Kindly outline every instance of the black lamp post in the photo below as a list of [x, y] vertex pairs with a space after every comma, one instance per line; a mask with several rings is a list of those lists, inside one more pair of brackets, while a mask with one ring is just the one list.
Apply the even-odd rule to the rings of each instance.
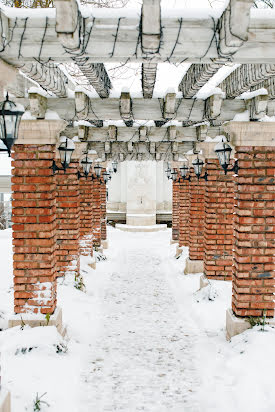
[[103, 171], [103, 179], [105, 184], [107, 184], [107, 183], [110, 179], [111, 175], [110, 177], [110, 172], [109, 174], [106, 170], [104, 173]]
[[64, 170], [65, 173], [67, 168], [68, 168], [71, 161], [71, 157], [74, 150], [74, 147], [69, 147], [68, 143], [71, 141], [67, 138], [66, 139], [66, 140], [60, 144], [60, 145], [58, 148], [60, 155], [60, 157], [62, 168], [61, 168], [57, 166], [55, 161], [53, 159], [53, 162], [51, 168], [53, 170], [53, 174], [54, 173], [59, 170]]
[[191, 178], [190, 173], [188, 177], [187, 176], [188, 172], [189, 174], [189, 169], [188, 162], [186, 159], [183, 164], [179, 169], [181, 177], [184, 180], [182, 181], [187, 180], [190, 182], [191, 180]]
[[[5, 101], [0, 103], [0, 126], [1, 138], [3, 142], [6, 147], [6, 150], [10, 156], [11, 149], [15, 141], [18, 137], [18, 131], [21, 118], [24, 112], [18, 108], [14, 102], [10, 101], [7, 93]], [[5, 151], [2, 148], [1, 151]]]
[[114, 173], [117, 173], [118, 168], [118, 164], [117, 160], [115, 160], [112, 162], [112, 166]]
[[202, 170], [204, 163], [202, 160], [197, 157], [197, 159], [196, 159], [192, 162], [194, 170], [195, 175], [197, 176], [198, 180], [201, 179], [205, 179], [203, 180], [207, 181], [208, 175], [206, 171], [204, 175], [205, 176], [201, 176]]
[[237, 175], [239, 169], [238, 165], [238, 161], [236, 160], [232, 168], [230, 170], [229, 167], [230, 161], [230, 157], [232, 150], [232, 149], [229, 144], [225, 143], [227, 142], [222, 141], [216, 145], [214, 150], [217, 155], [219, 162], [223, 169], [225, 174], [226, 175], [228, 171], [234, 171]]
[[86, 156], [82, 159], [80, 163], [81, 163], [83, 170], [84, 175], [80, 175], [82, 174], [78, 171], [78, 179], [82, 178], [80, 177], [85, 177], [87, 179], [88, 176], [92, 165], [93, 161], [91, 158], [90, 159], [86, 153]]
[[94, 166], [94, 171], [97, 178], [100, 179], [101, 173], [103, 167], [98, 163]]

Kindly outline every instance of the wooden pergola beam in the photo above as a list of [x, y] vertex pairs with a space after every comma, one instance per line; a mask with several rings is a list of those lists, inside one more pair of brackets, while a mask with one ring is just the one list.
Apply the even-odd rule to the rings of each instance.
[[93, 87], [101, 98], [105, 98], [109, 97], [110, 91], [112, 87], [111, 81], [105, 67], [103, 63], [90, 63], [88, 58], [83, 58], [79, 57], [78, 59], [76, 56], [73, 60], [79, 68], [80, 70], [87, 79], [92, 87]]
[[183, 77], [179, 85], [179, 89], [182, 93], [184, 98], [190, 98], [194, 97], [197, 93], [217, 72], [224, 64], [224, 60], [218, 59], [212, 63], [206, 64], [192, 64], [187, 71]]
[[149, 62], [147, 63], [143, 63], [141, 68], [142, 78], [142, 87], [143, 97], [146, 99], [150, 99], [152, 98], [156, 80], [157, 70], [157, 63]]
[[33, 80], [39, 84], [44, 90], [54, 93], [57, 97], [63, 98], [67, 97], [67, 92], [66, 88], [67, 78], [63, 72], [56, 64], [51, 62], [45, 63], [34, 62], [32, 63], [27, 63], [18, 68], [29, 78]]
[[[140, 37], [140, 18], [135, 13], [119, 20], [117, 17], [103, 16], [85, 20], [86, 28], [90, 27], [88, 31], [83, 30], [83, 17], [76, 20], [76, 9], [71, 1], [57, 0], [56, 5], [66, 3], [68, 9], [66, 13], [75, 15], [66, 22], [62, 8], [58, 6], [60, 10], [57, 15], [62, 17], [64, 21], [64, 27], [61, 26], [61, 17], [55, 18], [51, 16], [46, 17], [35, 17], [31, 16], [26, 20], [25, 15], [26, 11], [20, 9], [16, 10], [17, 17], [12, 17], [8, 19], [4, 12], [0, 13], [8, 28], [7, 32], [9, 35], [5, 40], [1, 39], [3, 45], [0, 55], [5, 61], [14, 65], [21, 65], [34, 59], [47, 60], [50, 56], [53, 60], [61, 62], [71, 61], [71, 57], [88, 57], [90, 63], [117, 62], [133, 61], [138, 62], [148, 62], [148, 56], [145, 52], [146, 47], [139, 47]], [[161, 46], [158, 53], [152, 55], [154, 62], [170, 61], [175, 62], [210, 63], [217, 59], [228, 55], [238, 48], [230, 57], [233, 63], [275, 63], [274, 46], [274, 35], [275, 23], [274, 19], [265, 19], [260, 13], [258, 17], [255, 11], [251, 19], [247, 18], [250, 5], [250, 1], [235, 0], [235, 3], [244, 7], [245, 12], [239, 12], [236, 21], [239, 27], [246, 28], [238, 32], [234, 22], [234, 35], [230, 41], [230, 51], [223, 44], [225, 38], [221, 37], [218, 49], [214, 35], [213, 19], [207, 15], [203, 18], [197, 18], [195, 12], [193, 17], [182, 15], [167, 17], [163, 16], [161, 20]], [[230, 22], [227, 11], [219, 26], [220, 37], [230, 30]], [[146, 34], [157, 38], [157, 33], [144, 32], [144, 43]], [[77, 38], [77, 33], [82, 33], [81, 39]], [[241, 41], [237, 41], [237, 35], [241, 35]]]
[[228, 99], [233, 99], [243, 93], [247, 91], [252, 87], [257, 85], [261, 82], [267, 80], [273, 76], [275, 76], [275, 64], [243, 64], [234, 71], [221, 83], [219, 87], [224, 91]]

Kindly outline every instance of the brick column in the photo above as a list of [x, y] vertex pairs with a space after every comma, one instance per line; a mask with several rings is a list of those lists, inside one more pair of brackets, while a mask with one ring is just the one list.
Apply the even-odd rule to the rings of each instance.
[[179, 200], [180, 202], [179, 196], [179, 192], [180, 184], [177, 182], [172, 181], [172, 186], [172, 241], [177, 242], [179, 241]]
[[57, 193], [56, 201], [57, 201], [57, 253], [57, 265], [58, 275], [63, 276], [67, 271], [75, 275], [79, 273], [80, 265], [79, 235], [80, 221], [79, 186], [79, 182], [77, 176], [78, 164], [77, 160], [72, 159], [69, 168], [64, 172], [63, 170], [56, 173]]
[[[189, 253], [189, 259], [187, 259], [186, 264], [185, 273], [198, 273], [203, 272], [204, 244], [204, 215], [205, 217], [204, 208], [205, 180], [203, 179], [198, 180], [194, 173], [193, 169], [191, 169], [191, 181], [189, 184]], [[204, 175], [204, 169], [201, 174]]]
[[107, 202], [106, 198], [107, 192], [106, 184], [103, 182], [100, 189], [101, 191], [101, 239], [102, 241], [106, 241], [107, 239], [107, 209], [106, 211]]
[[93, 187], [90, 175], [87, 179], [83, 177], [79, 179], [80, 201], [80, 254], [87, 256], [93, 256], [93, 226], [92, 203], [92, 187]]
[[275, 209], [274, 205], [275, 195], [274, 179], [275, 175], [275, 123], [239, 122], [232, 122], [227, 127], [232, 141], [236, 146], [236, 156], [239, 161], [240, 170], [235, 185], [235, 203], [233, 224], [234, 228], [233, 273], [233, 287], [232, 310], [227, 312], [227, 333], [229, 337], [247, 328], [249, 324], [245, 320], [242, 324], [236, 317], [261, 316], [265, 313], [272, 318], [274, 314], [275, 272], [275, 259], [274, 255], [275, 239]]
[[182, 181], [182, 179], [179, 185], [179, 247], [185, 246], [189, 246], [189, 209], [190, 205], [189, 192], [189, 181]]
[[101, 187], [102, 183], [94, 176], [94, 180], [92, 182], [92, 200], [93, 222], [93, 241], [94, 247], [98, 248], [99, 247], [101, 246]]
[[207, 159], [206, 162], [208, 174], [208, 180], [205, 186], [205, 211], [204, 234], [204, 272], [207, 278], [219, 279], [224, 280], [228, 280], [232, 278], [232, 260], [233, 238], [233, 216], [234, 194], [233, 172], [229, 172], [226, 176], [217, 159]]
[[53, 313], [56, 306], [56, 183], [56, 178], [52, 174], [50, 167], [55, 156], [56, 150], [55, 142], [64, 125], [64, 121], [34, 120], [21, 120], [19, 138], [13, 149], [12, 160], [12, 193], [13, 246], [14, 274], [14, 313]]

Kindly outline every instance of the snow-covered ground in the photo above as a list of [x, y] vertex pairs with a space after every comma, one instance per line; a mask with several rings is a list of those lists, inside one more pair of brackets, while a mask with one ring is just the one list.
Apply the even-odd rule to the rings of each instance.
[[267, 327], [265, 333], [256, 328], [234, 338], [228, 343], [225, 338], [225, 309], [230, 306], [231, 294], [230, 282], [212, 281], [210, 286], [198, 292], [199, 275], [184, 276], [183, 272], [187, 249], [179, 259], [175, 259], [175, 245], [170, 245], [171, 230], [155, 233], [127, 233], [109, 227], [108, 232], [110, 247], [106, 252], [107, 260], [99, 262], [95, 271], [89, 268], [87, 258], [82, 259], [82, 274], [87, 293], [77, 290], [74, 286], [74, 280], [69, 275], [59, 281], [58, 294], [58, 304], [62, 307], [64, 320], [68, 331], [68, 338], [63, 340], [53, 327], [7, 329], [7, 320], [12, 312], [12, 292], [11, 230], [0, 231], [0, 256], [2, 265], [0, 291], [0, 344], [2, 371], [2, 384], [12, 392], [12, 412], [34, 412], [33, 401], [45, 394], [41, 399], [41, 410], [45, 412], [94, 412], [113, 411], [132, 412], [138, 411], [159, 412], [245, 412], [273, 412], [275, 408], [274, 382], [275, 378], [274, 358], [275, 330]]

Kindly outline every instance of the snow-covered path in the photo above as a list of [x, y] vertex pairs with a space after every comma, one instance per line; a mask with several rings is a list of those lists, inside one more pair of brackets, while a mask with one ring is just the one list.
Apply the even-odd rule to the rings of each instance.
[[169, 233], [163, 232], [157, 234], [132, 234], [113, 231], [108, 255], [109, 279], [105, 286], [103, 302], [102, 326], [97, 338], [92, 347], [90, 361], [83, 373], [83, 396], [88, 398], [83, 411], [123, 411], [127, 412], [142, 411], [154, 412], [169, 411], [200, 411], [195, 399], [199, 381], [194, 365], [196, 336], [189, 334], [183, 318], [179, 313], [176, 302], [167, 280], [169, 273], [168, 256], [170, 248], [169, 242], [170, 238]]

